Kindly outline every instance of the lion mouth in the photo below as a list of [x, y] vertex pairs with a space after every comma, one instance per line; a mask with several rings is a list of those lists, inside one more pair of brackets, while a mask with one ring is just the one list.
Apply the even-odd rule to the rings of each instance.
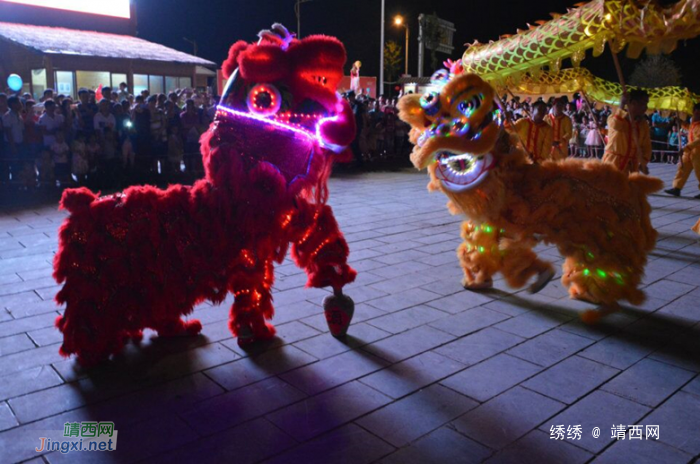
[[486, 177], [488, 173], [495, 165], [495, 160], [492, 154], [488, 153], [481, 155], [474, 155], [467, 153], [457, 153], [446, 150], [440, 150], [433, 155], [437, 164], [436, 175], [446, 190], [456, 193], [471, 189], [479, 185]]

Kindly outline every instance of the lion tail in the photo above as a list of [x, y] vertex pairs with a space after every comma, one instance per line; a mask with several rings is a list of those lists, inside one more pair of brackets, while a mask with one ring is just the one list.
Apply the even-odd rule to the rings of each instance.
[[629, 180], [631, 184], [635, 186], [646, 195], [659, 191], [665, 186], [662, 180], [658, 178], [638, 173], [633, 173], [629, 175]]

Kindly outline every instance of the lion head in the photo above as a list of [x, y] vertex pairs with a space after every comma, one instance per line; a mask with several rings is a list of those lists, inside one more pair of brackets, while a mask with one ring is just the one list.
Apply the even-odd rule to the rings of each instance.
[[447, 193], [460, 193], [474, 188], [484, 181], [496, 164], [496, 159], [492, 151], [502, 131], [502, 114], [495, 102], [494, 89], [475, 74], [459, 74], [452, 77], [447, 70], [436, 72], [432, 79], [433, 90], [423, 95], [407, 95], [399, 101], [400, 118], [412, 126], [411, 139], [415, 146], [410, 159], [417, 169], [428, 169], [434, 184]]
[[228, 80], [214, 121], [209, 132], [202, 138], [205, 171], [208, 179], [217, 184], [234, 182], [240, 185], [264, 177], [292, 195], [316, 192], [318, 199], [324, 200], [327, 179], [333, 159], [351, 143], [355, 135], [355, 122], [349, 104], [338, 95], [336, 89], [343, 75], [346, 53], [342, 43], [333, 37], [317, 35], [298, 40], [282, 25], [274, 24], [271, 29], [260, 32], [258, 43], [237, 42], [231, 48], [222, 69]]

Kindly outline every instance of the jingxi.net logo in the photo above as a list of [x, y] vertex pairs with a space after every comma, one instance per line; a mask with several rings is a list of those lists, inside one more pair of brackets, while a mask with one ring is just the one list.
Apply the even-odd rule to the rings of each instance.
[[64, 428], [62, 436], [59, 431], [52, 431], [41, 437], [39, 446], [35, 448], [35, 452], [42, 453], [57, 451], [64, 454], [76, 451], [112, 451], [116, 450], [117, 440], [117, 430], [115, 430], [113, 422], [70, 422], [64, 424]]

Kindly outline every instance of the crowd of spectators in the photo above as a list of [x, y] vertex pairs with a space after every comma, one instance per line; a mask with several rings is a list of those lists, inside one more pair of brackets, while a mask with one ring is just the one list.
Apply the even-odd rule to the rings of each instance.
[[[573, 133], [569, 143], [570, 156], [601, 158], [603, 154], [608, 120], [613, 110], [609, 105], [596, 105], [592, 103], [590, 109], [588, 103], [577, 93], [566, 105], [565, 113], [572, 121]], [[684, 147], [687, 143], [687, 123], [674, 112], [656, 110], [647, 114], [647, 120], [651, 128], [652, 146], [657, 161], [668, 159], [674, 159], [673, 154], [677, 155], [682, 141]], [[530, 116], [535, 101], [544, 101], [542, 98], [528, 98], [522, 99], [516, 96], [508, 99], [506, 95], [503, 99], [506, 103], [506, 110], [513, 121]], [[554, 103], [555, 97], [551, 97], [545, 101], [550, 111]]]
[[202, 167], [199, 152], [199, 137], [208, 127], [214, 116], [217, 101], [206, 93], [190, 89], [177, 89], [165, 94], [150, 95], [146, 89], [137, 95], [129, 94], [126, 83], [121, 83], [118, 89], [103, 87], [95, 91], [83, 88], [79, 89], [77, 102], [68, 96], [47, 89], [38, 103], [28, 95], [0, 93], [0, 183], [8, 182], [27, 188], [46, 186], [71, 186], [86, 185], [96, 188], [119, 188], [129, 183], [135, 182], [179, 179], [186, 175], [193, 177], [201, 174]]
[[409, 142], [408, 137], [410, 126], [399, 119], [396, 105], [399, 98], [390, 99], [383, 97], [374, 99], [364, 94], [356, 95], [353, 91], [349, 91], [344, 96], [350, 104], [354, 112], [357, 131], [357, 135], [351, 147], [353, 152], [356, 166], [361, 168], [370, 163], [386, 160], [396, 163], [401, 162], [406, 162], [412, 148]]
[[[212, 95], [190, 89], [177, 89], [165, 94], [150, 95], [146, 89], [136, 96], [130, 93], [123, 82], [118, 89], [104, 87], [97, 91], [81, 88], [76, 102], [71, 97], [46, 90], [39, 102], [34, 101], [28, 93], [23, 95], [0, 93], [0, 183], [8, 182], [28, 188], [40, 186], [68, 186], [87, 185], [94, 188], [120, 188], [129, 183], [181, 180], [184, 175], [195, 179], [202, 171], [199, 138], [213, 120], [217, 101]], [[351, 146], [356, 166], [361, 168], [381, 160], [397, 164], [405, 163], [411, 150], [408, 135], [410, 127], [398, 118], [397, 98], [389, 99], [382, 96], [376, 99], [350, 91], [344, 95], [353, 109], [357, 128], [357, 137]], [[601, 158], [605, 141], [607, 121], [613, 110], [608, 106], [589, 107], [578, 94], [567, 104], [565, 114], [572, 119], [573, 133], [569, 142], [570, 156]], [[655, 111], [647, 116], [650, 124], [655, 154], [677, 154], [681, 142], [687, 144], [687, 133], [676, 114]], [[528, 116], [537, 99], [503, 98], [509, 118], [514, 121]], [[545, 102], [551, 110], [554, 97]]]

